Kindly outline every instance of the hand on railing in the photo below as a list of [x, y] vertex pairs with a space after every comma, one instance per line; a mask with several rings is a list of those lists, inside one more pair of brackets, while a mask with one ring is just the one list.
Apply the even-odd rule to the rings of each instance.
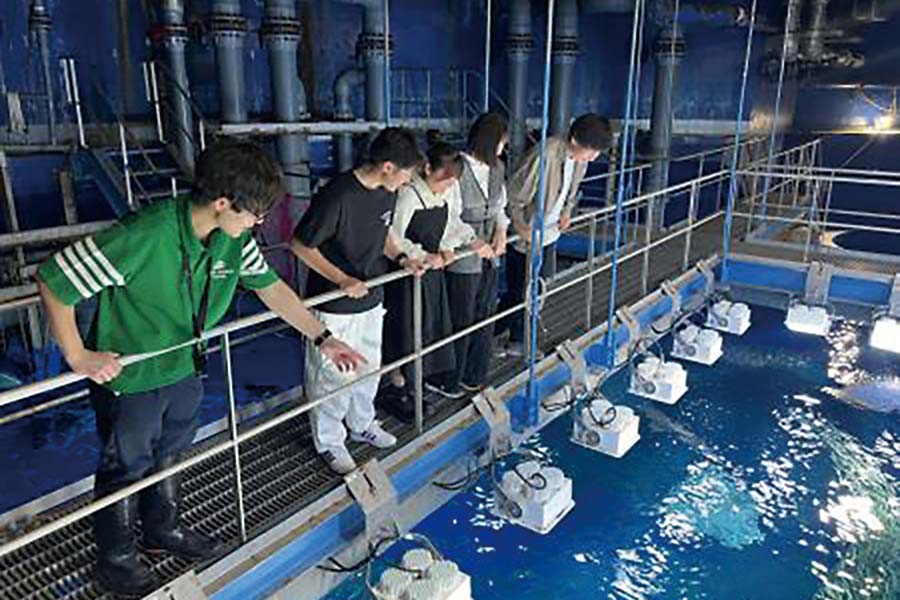
[[71, 357], [65, 357], [73, 372], [86, 377], [99, 384], [104, 384], [116, 378], [122, 370], [122, 365], [119, 360], [120, 354], [108, 352], [98, 352], [85, 349]]
[[358, 299], [367, 296], [369, 292], [369, 288], [366, 283], [353, 277], [347, 277], [339, 283], [340, 289], [350, 298]]
[[399, 262], [400, 266], [415, 277], [422, 277], [429, 267], [428, 263], [423, 259], [409, 257], [405, 257]]
[[489, 259], [494, 257], [495, 251], [493, 247], [477, 237], [474, 241], [469, 244], [469, 248], [478, 256], [483, 259]]

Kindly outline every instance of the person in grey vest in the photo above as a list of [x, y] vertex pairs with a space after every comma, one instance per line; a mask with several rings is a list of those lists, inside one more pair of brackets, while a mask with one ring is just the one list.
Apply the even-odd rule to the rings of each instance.
[[[608, 119], [599, 115], [588, 113], [577, 118], [571, 125], [567, 136], [554, 136], [547, 140], [545, 153], [543, 262], [540, 277], [548, 279], [556, 275], [556, 244], [561, 234], [568, 229], [577, 203], [579, 187], [586, 173], [588, 165], [612, 146], [613, 136], [611, 125]], [[503, 309], [523, 303], [528, 279], [528, 262], [532, 232], [537, 223], [534, 218], [538, 208], [540, 145], [535, 145], [528, 152], [509, 182], [509, 211], [513, 226], [519, 237], [507, 259], [506, 268], [507, 293], [503, 302]], [[508, 355], [524, 355], [524, 311], [520, 310], [509, 321], [509, 342], [506, 350]]]
[[[507, 198], [504, 167], [499, 158], [508, 142], [508, 128], [505, 119], [496, 113], [487, 113], [480, 116], [471, 127], [468, 140], [468, 151], [463, 154], [464, 167], [459, 180], [458, 212], [460, 220], [472, 229], [475, 241], [484, 245], [487, 251], [474, 256], [459, 259], [447, 267], [447, 282], [454, 332], [458, 332], [493, 316], [497, 308], [499, 259], [505, 254], [510, 220], [506, 212]], [[451, 372], [444, 385], [445, 390], [451, 394], [461, 391], [476, 393], [486, 385], [493, 348], [494, 327], [492, 323], [459, 340], [456, 344], [456, 369]]]

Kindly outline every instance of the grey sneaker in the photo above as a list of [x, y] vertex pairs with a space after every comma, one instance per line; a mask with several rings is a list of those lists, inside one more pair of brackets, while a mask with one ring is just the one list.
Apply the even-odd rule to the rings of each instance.
[[359, 433], [351, 431], [350, 436], [351, 440], [358, 442], [363, 442], [380, 449], [384, 449], [392, 447], [397, 443], [396, 437], [384, 430], [378, 421], [374, 421], [366, 431]]
[[332, 471], [340, 475], [346, 475], [357, 469], [357, 465], [345, 446], [333, 446], [325, 449], [320, 455]]

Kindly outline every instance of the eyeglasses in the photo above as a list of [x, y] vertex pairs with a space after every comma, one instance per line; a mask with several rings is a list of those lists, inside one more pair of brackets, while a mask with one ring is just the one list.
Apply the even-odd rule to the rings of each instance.
[[236, 205], [232, 205], [232, 210], [239, 215], [248, 215], [253, 218], [254, 226], [260, 225], [264, 223], [269, 211], [260, 215], [256, 215], [250, 211], [242, 208]]

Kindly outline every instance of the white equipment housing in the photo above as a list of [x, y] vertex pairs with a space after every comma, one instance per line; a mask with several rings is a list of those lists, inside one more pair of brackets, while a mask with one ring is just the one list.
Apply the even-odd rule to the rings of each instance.
[[678, 362], [661, 360], [654, 356], [646, 357], [632, 372], [629, 392], [636, 395], [658, 401], [667, 404], [675, 404], [684, 394], [688, 389], [686, 384], [687, 374], [684, 368]]
[[577, 444], [589, 449], [617, 458], [623, 457], [640, 438], [639, 429], [640, 417], [636, 415], [630, 407], [624, 406], [614, 406], [607, 399], [600, 398], [594, 400], [579, 411], [574, 420], [572, 441]]
[[751, 310], [745, 303], [733, 303], [727, 300], [721, 300], [713, 305], [709, 310], [707, 316], [706, 327], [727, 333], [740, 336], [744, 334], [749, 328], [751, 324]]
[[722, 336], [717, 332], [710, 329], [704, 329], [691, 324], [673, 334], [673, 344], [672, 357], [711, 366], [722, 356]]
[[786, 327], [792, 331], [819, 336], [826, 336], [830, 330], [831, 322], [831, 317], [826, 308], [822, 306], [811, 306], [801, 303], [797, 303], [790, 306], [786, 314], [785, 323]]
[[[536, 461], [528, 461], [517, 466], [518, 474], [513, 470], [507, 471], [495, 491], [493, 514], [537, 533], [547, 534], [571, 511], [575, 504], [572, 495], [572, 480], [566, 477], [562, 471], [555, 467], [543, 467]], [[533, 484], [526, 484], [523, 478]]]
[[405, 552], [402, 562], [403, 570], [395, 568], [387, 569], [382, 575], [376, 590], [379, 600], [472, 600], [470, 576], [460, 571], [457, 564], [448, 560], [436, 560], [428, 550], [416, 549]]

